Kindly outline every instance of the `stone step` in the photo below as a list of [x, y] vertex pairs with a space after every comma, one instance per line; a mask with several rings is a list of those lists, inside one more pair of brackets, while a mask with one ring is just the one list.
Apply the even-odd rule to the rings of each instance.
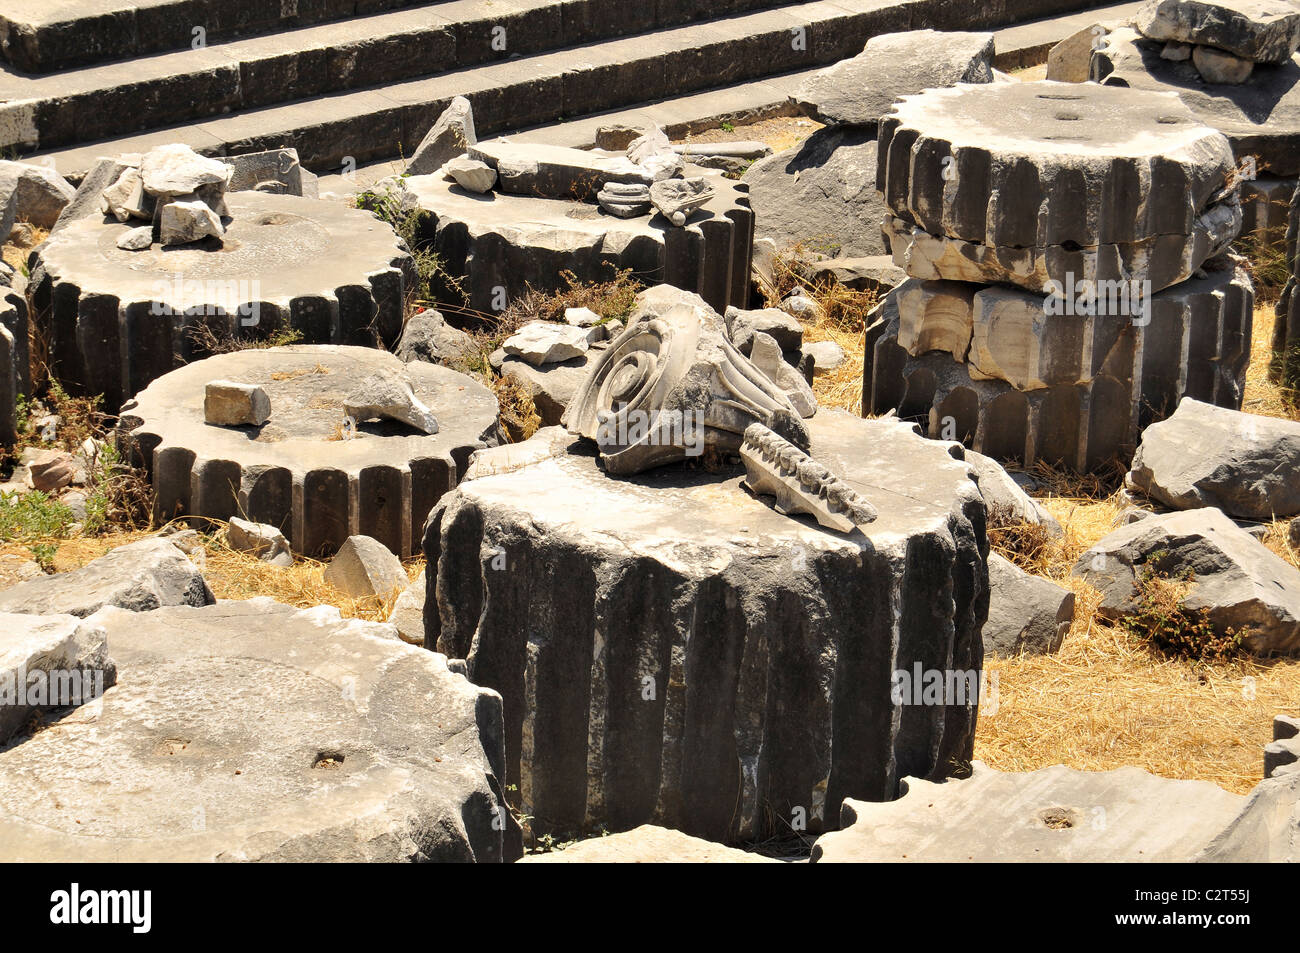
[[[74, 181], [101, 155], [144, 150], [166, 142], [181, 141], [206, 154], [217, 155], [290, 145], [298, 149], [305, 165], [316, 171], [345, 171], [411, 151], [453, 96], [466, 95], [474, 103], [480, 135], [494, 135], [653, 102], [675, 100], [712, 90], [734, 89], [781, 74], [806, 72], [858, 52], [867, 38], [880, 33], [917, 28], [997, 26], [1010, 15], [1001, 5], [981, 0], [824, 0], [773, 9], [471, 67], [384, 86], [324, 95], [74, 147], [40, 151]], [[1078, 9], [1081, 0], [1034, 0], [1035, 10]]]
[[1005, 71], [1017, 70], [1045, 64], [1051, 47], [1065, 38], [1098, 22], [1125, 20], [1144, 5], [1145, 0], [1136, 2], [1124, 2], [1070, 14], [1022, 23], [995, 31], [995, 67]]
[[[514, 0], [507, 6], [475, 0], [456, 0], [430, 8], [403, 9], [359, 18], [36, 77], [24, 76], [11, 69], [0, 74], [0, 100], [9, 114], [26, 120], [7, 124], [8, 136], [0, 131], [0, 145], [43, 149], [97, 140], [248, 109], [256, 109], [325, 94], [387, 84], [677, 25], [682, 11], [666, 11], [664, 21], [636, 9], [610, 13], [607, 0]], [[780, 6], [784, 0], [732, 0], [729, 6], [754, 11]]]
[[429, 5], [430, 0], [0, 0], [0, 58], [23, 71], [40, 73], [171, 50], [190, 48], [196, 39], [195, 28], [201, 28], [206, 41], [273, 31], [409, 7]]

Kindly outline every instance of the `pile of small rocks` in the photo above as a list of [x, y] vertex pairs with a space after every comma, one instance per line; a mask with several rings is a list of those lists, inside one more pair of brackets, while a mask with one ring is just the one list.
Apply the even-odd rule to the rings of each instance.
[[189, 244], [211, 237], [220, 239], [226, 231], [223, 219], [228, 213], [224, 198], [233, 174], [232, 167], [220, 161], [201, 156], [183, 144], [171, 144], [156, 148], [143, 156], [137, 164], [128, 164], [113, 184], [102, 192], [102, 211], [124, 223], [134, 219], [151, 223], [126, 232], [117, 242], [119, 249], [135, 251], [148, 249], [156, 242], [166, 247]]
[[1174, 62], [1190, 61], [1207, 83], [1236, 85], [1248, 81], [1256, 64], [1285, 64], [1300, 47], [1300, 8], [1284, 0], [1153, 0], [1139, 10], [1134, 21], [1135, 28], [1146, 39], [1165, 42], [1161, 57]]

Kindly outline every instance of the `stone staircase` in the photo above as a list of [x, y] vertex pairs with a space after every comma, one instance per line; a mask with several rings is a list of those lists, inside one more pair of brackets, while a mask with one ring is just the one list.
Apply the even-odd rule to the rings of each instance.
[[410, 153], [453, 96], [466, 95], [473, 101], [480, 135], [493, 135], [806, 71], [857, 53], [871, 35], [902, 30], [992, 28], [1094, 8], [1100, 0], [827, 0], [797, 3], [766, 0], [467, 0], [433, 3], [398, 0], [153, 0], [43, 0], [41, 12], [32, 13], [30, 0], [0, 0], [0, 49], [9, 62], [0, 73], [0, 149], [50, 157], [60, 172], [75, 179], [100, 156], [178, 140], [213, 155], [293, 145], [309, 169], [329, 172]]

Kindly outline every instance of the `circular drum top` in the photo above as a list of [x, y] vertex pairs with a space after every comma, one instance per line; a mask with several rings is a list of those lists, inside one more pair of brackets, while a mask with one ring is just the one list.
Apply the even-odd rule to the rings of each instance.
[[[53, 233], [38, 253], [45, 270], [89, 293], [114, 295], [126, 303], [137, 301], [162, 303], [179, 312], [216, 303], [229, 313], [239, 304], [258, 301], [284, 303], [308, 295], [333, 296], [335, 289], [350, 283], [368, 285], [368, 275], [402, 266], [409, 256], [391, 227], [364, 210], [303, 197], [255, 192], [227, 193], [226, 235], [183, 246], [165, 247], [156, 244], [143, 252], [118, 249], [117, 240], [141, 222], [105, 222], [99, 215], [82, 218]], [[228, 291], [212, 286], [214, 282], [234, 282], [238, 288]]]
[[1185, 153], [1189, 159], [1216, 148], [1216, 132], [1202, 123], [1176, 95], [1086, 84], [1040, 81], [1025, 83], [962, 84], [902, 97], [889, 116], [901, 125], [945, 141], [956, 148], [973, 147], [999, 152], [1038, 156], [1046, 149], [1068, 155], [1123, 156], [1166, 156]]
[[[264, 464], [304, 471], [319, 467], [349, 468], [378, 462], [398, 466], [411, 458], [462, 446], [474, 446], [495, 432], [498, 406], [492, 393], [479, 382], [446, 367], [420, 362], [405, 364], [387, 352], [362, 347], [297, 345], [286, 347], [247, 350], [213, 357], [175, 370], [154, 382], [124, 410], [124, 419], [138, 434], [149, 431], [160, 439], [159, 447], [182, 446], [208, 457], [237, 460], [246, 466]], [[351, 439], [343, 438], [344, 402], [366, 377], [382, 373], [406, 373], [416, 396], [433, 411], [439, 422], [439, 433], [429, 436], [403, 423], [389, 420], [362, 421]], [[261, 386], [271, 399], [271, 418], [262, 427], [227, 427], [206, 424], [204, 416], [205, 384], [218, 379]]]
[[[418, 362], [406, 364], [383, 350], [348, 346], [306, 345], [235, 352], [186, 365], [156, 380], [122, 411], [122, 428], [134, 462], [148, 467], [155, 494], [155, 519], [162, 522], [184, 515], [226, 520], [235, 515], [284, 530], [295, 552], [320, 556], [334, 551], [351, 535], [371, 535], [400, 555], [409, 555], [417, 545], [426, 515], [443, 493], [455, 486], [473, 451], [498, 442], [498, 403], [490, 391], [472, 378], [442, 366]], [[440, 431], [432, 436], [402, 423], [385, 419], [359, 422], [352, 437], [345, 432], [344, 403], [370, 375], [405, 373], [416, 397], [435, 413]], [[266, 390], [271, 404], [271, 418], [261, 426], [219, 426], [206, 423], [204, 409], [206, 383], [217, 380], [257, 385]]]

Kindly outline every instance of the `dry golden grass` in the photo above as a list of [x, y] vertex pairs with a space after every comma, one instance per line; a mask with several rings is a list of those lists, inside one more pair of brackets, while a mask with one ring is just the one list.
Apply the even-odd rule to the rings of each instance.
[[[338, 608], [344, 618], [355, 618], [371, 621], [386, 621], [398, 594], [386, 598], [351, 598], [324, 581], [325, 562], [298, 557], [292, 567], [275, 567], [243, 553], [232, 550], [225, 544], [220, 531], [203, 534], [203, 555], [191, 554], [191, 558], [200, 564], [211, 589], [218, 599], [243, 600], [263, 596], [300, 609], [329, 604]], [[120, 531], [93, 537], [77, 537], [59, 541], [53, 565], [56, 572], [72, 571], [116, 548], [157, 534], [157, 530], [144, 531]], [[27, 546], [11, 542], [0, 546], [0, 555], [13, 554], [31, 559], [31, 553]], [[414, 580], [424, 568], [424, 559], [416, 558], [402, 563], [409, 579]]]
[[[1163, 657], [1124, 631], [1095, 618], [1100, 594], [1069, 574], [1079, 556], [1112, 530], [1127, 502], [1119, 495], [1120, 473], [1081, 477], [1041, 466], [1032, 471], [1041, 488], [1034, 493], [1066, 530], [1061, 540], [1043, 540], [1026, 531], [991, 532], [993, 547], [1028, 570], [1049, 578], [1076, 593], [1076, 617], [1061, 650], [1053, 655], [989, 660], [985, 665], [997, 704], [982, 704], [974, 756], [999, 770], [1024, 771], [1061, 763], [1083, 770], [1107, 770], [1133, 764], [1164, 777], [1207, 780], [1235, 793], [1245, 793], [1262, 778], [1262, 747], [1270, 740], [1272, 715], [1300, 707], [1300, 660], [1245, 660], [1216, 667]], [[806, 326], [806, 340], [836, 340], [850, 358], [836, 374], [818, 380], [814, 388], [821, 404], [861, 412], [862, 335], [825, 321]], [[1300, 419], [1294, 400], [1267, 377], [1273, 310], [1264, 305], [1256, 313], [1245, 408], [1252, 413]], [[1300, 555], [1287, 543], [1287, 520], [1272, 524], [1264, 544], [1300, 569]], [[825, 292], [810, 288], [821, 301]]]
[[734, 125], [729, 129], [718, 127], [690, 134], [676, 141], [703, 143], [736, 141], [740, 140], [764, 142], [778, 153], [794, 147], [824, 126], [814, 120], [800, 116], [788, 117], [774, 117], [742, 125]]

